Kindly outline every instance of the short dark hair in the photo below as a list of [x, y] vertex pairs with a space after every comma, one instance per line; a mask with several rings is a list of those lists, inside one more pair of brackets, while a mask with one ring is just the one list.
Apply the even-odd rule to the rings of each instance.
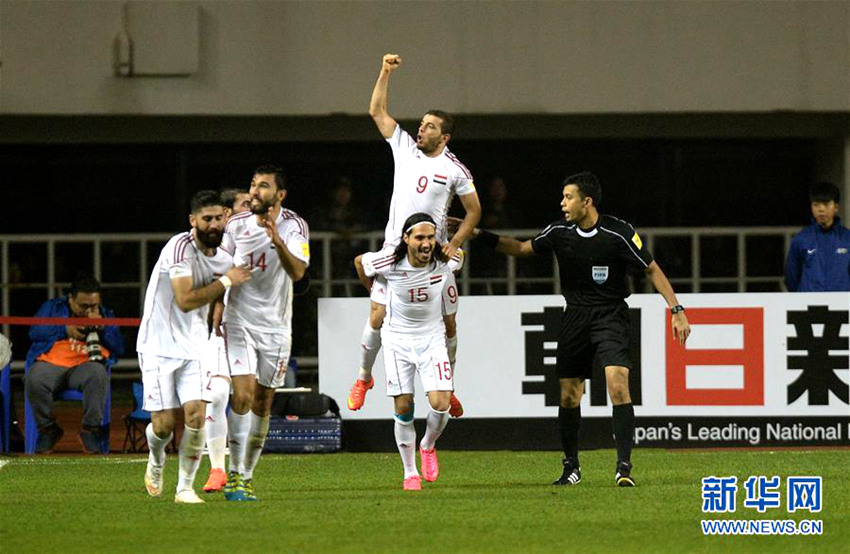
[[435, 109], [432, 109], [427, 111], [425, 115], [432, 115], [441, 119], [441, 133], [444, 134], [453, 135], [455, 126], [454, 118], [448, 113], [444, 111]]
[[840, 190], [834, 183], [822, 181], [812, 184], [809, 189], [809, 197], [811, 202], [826, 202], [833, 201], [836, 203], [840, 203]]
[[247, 191], [242, 189], [234, 188], [228, 188], [226, 189], [222, 189], [220, 193], [220, 202], [222, 206], [231, 209], [233, 208], [237, 198], [239, 194], [247, 193]]
[[563, 186], [571, 185], [576, 185], [582, 200], [590, 196], [593, 200], [593, 205], [598, 208], [602, 201], [602, 188], [597, 177], [592, 173], [588, 171], [585, 171], [569, 176], [563, 181]]
[[[428, 214], [421, 212], [408, 216], [403, 225], [402, 235], [398, 244], [394, 252], [394, 264], [396, 264], [406, 257], [408, 249], [407, 245], [403, 239], [404, 235], [408, 233], [408, 229], [423, 222], [431, 223], [436, 228], [436, 224], [433, 218]], [[443, 252], [440, 243], [436, 241], [433, 259], [438, 259], [445, 262], [448, 261]]]
[[218, 192], [211, 190], [201, 190], [194, 194], [190, 202], [190, 210], [193, 214], [198, 213], [201, 209], [212, 206], [222, 206], [222, 201], [221, 196]]
[[275, 184], [279, 190], [287, 190], [287, 185], [285, 177], [282, 167], [271, 164], [267, 164], [257, 167], [254, 172], [254, 175], [263, 174], [271, 174], [275, 176]]
[[68, 293], [71, 297], [75, 297], [79, 293], [101, 293], [101, 288], [100, 284], [98, 281], [91, 273], [79, 272], [72, 282]]

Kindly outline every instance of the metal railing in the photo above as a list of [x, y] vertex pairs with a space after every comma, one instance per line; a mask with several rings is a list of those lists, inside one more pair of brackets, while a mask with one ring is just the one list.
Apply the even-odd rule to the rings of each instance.
[[[0, 314], [31, 316], [39, 305], [30, 307], [29, 313], [12, 313], [12, 296], [19, 291], [44, 289], [44, 300], [61, 294], [71, 277], [59, 265], [58, 249], [74, 244], [91, 249], [91, 271], [106, 289], [132, 290], [138, 298], [138, 314], [142, 314], [145, 291], [151, 268], [164, 244], [173, 235], [165, 233], [128, 234], [0, 235]], [[744, 292], [758, 286], [774, 290], [784, 290], [782, 261], [797, 227], [750, 227], [746, 228], [647, 228], [640, 231], [649, 250], [654, 253], [666, 243], [687, 242], [686, 252], [679, 244], [675, 249], [675, 264], [656, 256], [674, 286], [688, 292], [720, 290]], [[342, 236], [334, 232], [311, 232], [313, 294], [322, 297], [363, 295], [359, 281], [349, 268], [352, 256], [362, 251], [377, 250], [383, 242], [383, 231], [363, 232]], [[537, 293], [561, 293], [557, 265], [553, 262], [551, 272], [530, 275], [518, 270], [523, 261], [503, 256], [494, 256], [487, 262], [498, 265], [490, 274], [482, 275], [476, 270], [476, 257], [483, 251], [472, 244], [459, 280], [462, 295], [490, 294], [495, 290], [511, 295], [521, 293], [523, 286], [534, 285]], [[771, 240], [782, 258], [774, 267], [780, 269], [751, 275], [747, 272], [748, 260], [765, 255], [749, 243], [752, 239]], [[733, 262], [719, 262], [722, 267], [718, 272], [717, 260], [704, 258], [706, 242], [719, 240], [727, 243], [720, 251]], [[123, 253], [121, 259], [106, 259], [113, 271], [104, 272], [105, 248], [121, 244], [133, 246]], [[539, 230], [533, 229], [499, 230], [502, 235], [523, 239], [534, 237]], [[645, 281], [635, 285], [639, 292], [650, 292], [651, 284]], [[109, 280], [116, 267], [123, 278], [116, 281]], [[304, 358], [305, 363], [316, 363], [314, 358]], [[5, 324], [2, 331], [8, 335], [10, 329]], [[43, 255], [34, 251], [43, 248]]]

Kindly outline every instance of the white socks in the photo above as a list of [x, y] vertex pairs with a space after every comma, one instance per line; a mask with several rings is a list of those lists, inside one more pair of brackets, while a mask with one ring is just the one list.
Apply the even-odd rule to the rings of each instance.
[[368, 381], [371, 377], [371, 372], [381, 346], [381, 340], [380, 329], [373, 329], [367, 319], [367, 321], [362, 332], [361, 343], [360, 370], [359, 378], [364, 381]]
[[230, 391], [230, 384], [226, 379], [215, 377], [210, 382], [211, 394], [211, 402], [206, 405], [206, 440], [211, 468], [224, 469], [225, 465], [225, 451], [227, 443], [227, 429], [228, 431], [226, 409]]
[[410, 421], [404, 421], [399, 418], [409, 415], [400, 416], [399, 414], [395, 414], [394, 421], [394, 431], [398, 449], [403, 463], [405, 479], [412, 476], [418, 475], [415, 459], [416, 433], [413, 422], [412, 412], [410, 412]]
[[164, 465], [166, 456], [165, 453], [165, 449], [167, 445], [173, 438], [173, 433], [170, 433], [167, 437], [163, 438], [158, 437], [154, 432], [152, 423], [149, 423], [145, 430], [149, 451], [149, 460], [151, 464], [157, 467], [161, 467]]
[[196, 429], [184, 425], [183, 435], [181, 441], [179, 449], [179, 478], [177, 488], [178, 493], [184, 490], [192, 490], [195, 477], [200, 461], [204, 444], [204, 428]]
[[241, 473], [244, 454], [247, 445], [250, 420], [250, 411], [245, 414], [237, 414], [232, 408], [228, 417], [230, 455], [229, 464], [229, 471], [235, 471]]
[[[250, 412], [245, 416], [250, 416], [250, 422], [247, 445], [244, 455], [244, 462], [242, 471], [242, 475], [245, 480], [252, 479], [252, 475], [261, 453], [269, 430], [269, 416], [262, 417]], [[231, 450], [231, 457], [234, 455]]]
[[435, 447], [435, 443], [444, 430], [449, 419], [449, 415], [448, 411], [437, 411], [431, 408], [426, 420], [426, 430], [420, 445], [421, 449], [431, 450]]

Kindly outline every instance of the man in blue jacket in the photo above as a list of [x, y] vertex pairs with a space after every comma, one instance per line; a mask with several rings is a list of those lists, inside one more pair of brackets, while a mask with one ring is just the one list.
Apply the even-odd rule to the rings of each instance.
[[[32, 408], [39, 432], [36, 453], [50, 453], [64, 432], [52, 416], [53, 399], [64, 389], [76, 389], [83, 393], [83, 415], [80, 439], [84, 450], [89, 453], [100, 453], [101, 425], [109, 380], [105, 365], [107, 359], [116, 360], [124, 351], [124, 340], [117, 326], [111, 325], [100, 327], [65, 325], [32, 325], [29, 333], [32, 344], [27, 356], [28, 371], [25, 381], [25, 392]], [[36, 317], [80, 317], [91, 318], [114, 317], [112, 310], [101, 306], [100, 284], [93, 276], [81, 274], [73, 281], [68, 296], [47, 300], [36, 313]]]
[[811, 210], [814, 220], [812, 224], [805, 228], [792, 239], [786, 262], [786, 273], [785, 280], [788, 291], [797, 292], [850, 291], [850, 230], [841, 225], [838, 215], [840, 196], [840, 191], [833, 183], [821, 182], [811, 186], [810, 191]]

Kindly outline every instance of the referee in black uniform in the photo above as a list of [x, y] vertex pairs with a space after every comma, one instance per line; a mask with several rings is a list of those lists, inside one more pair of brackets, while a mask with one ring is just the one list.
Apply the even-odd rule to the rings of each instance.
[[554, 253], [558, 261], [562, 292], [566, 301], [557, 348], [557, 368], [561, 392], [559, 414], [559, 423], [564, 453], [563, 473], [554, 485], [576, 485], [582, 480], [578, 457], [578, 438], [581, 419], [580, 404], [584, 390], [584, 380], [590, 378], [594, 356], [598, 355], [604, 367], [608, 392], [613, 405], [613, 425], [618, 458], [615, 480], [618, 486], [635, 486], [630, 459], [635, 423], [628, 382], [629, 371], [632, 365], [629, 355], [630, 319], [625, 298], [631, 295], [625, 278], [630, 267], [642, 268], [670, 308], [674, 337], [683, 344], [690, 333], [689, 323], [670, 283], [630, 224], [597, 211], [602, 198], [601, 187], [595, 175], [587, 171], [567, 177], [564, 182], [561, 209], [565, 217], [547, 227], [533, 239], [523, 242], [476, 228], [474, 236], [499, 252], [510, 256], [525, 257]]

